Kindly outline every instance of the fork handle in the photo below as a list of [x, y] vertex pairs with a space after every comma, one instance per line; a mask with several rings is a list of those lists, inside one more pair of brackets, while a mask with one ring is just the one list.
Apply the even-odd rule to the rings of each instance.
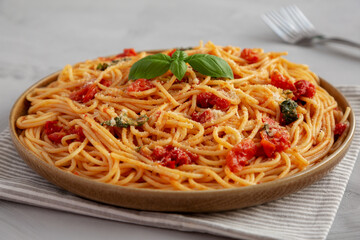
[[360, 48], [360, 44], [355, 42], [340, 38], [334, 37], [330, 37], [319, 36], [315, 37], [320, 40], [317, 41], [321, 43], [328, 42], [332, 42], [346, 45], [354, 47]]

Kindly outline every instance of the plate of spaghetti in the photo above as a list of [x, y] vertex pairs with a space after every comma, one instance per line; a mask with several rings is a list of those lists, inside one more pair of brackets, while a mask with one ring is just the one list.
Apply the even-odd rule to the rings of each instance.
[[10, 115], [10, 124], [13, 142], [20, 155], [29, 166], [49, 181], [73, 193], [96, 201], [129, 208], [158, 211], [197, 212], [221, 211], [252, 206], [274, 200], [303, 188], [322, 178], [339, 162], [349, 147], [355, 130], [355, 119], [348, 102], [338, 90], [311, 71], [306, 65], [293, 63], [284, 58], [285, 52], [264, 52], [264, 50], [215, 45], [211, 42], [204, 44], [200, 42], [199, 47], [137, 52], [133, 49], [124, 49], [123, 53], [108, 57], [101, 57], [69, 66], [41, 80], [27, 90], [15, 103]]

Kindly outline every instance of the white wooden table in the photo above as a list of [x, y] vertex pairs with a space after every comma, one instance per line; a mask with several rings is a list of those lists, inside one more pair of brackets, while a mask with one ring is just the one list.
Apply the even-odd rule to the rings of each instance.
[[[260, 19], [260, 15], [267, 10], [294, 3], [302, 9], [320, 31], [333, 36], [340, 36], [360, 42], [360, 1], [355, 0], [341, 1], [288, 1], [284, 0], [268, 1], [204, 0], [200, 1], [188, 0], [168, 1], [164, 0], [148, 1], [95, 1], [91, 2], [70, 0], [54, 1], [37, 1], [0, 0], [0, 131], [7, 127], [10, 108], [18, 96], [28, 87], [41, 78], [69, 63], [73, 64], [83, 60], [121, 52], [123, 48], [132, 47], [139, 50], [190, 46], [198, 44], [199, 40], [210, 40], [219, 45], [233, 45], [243, 47], [260, 47], [268, 51], [289, 51], [289, 60], [310, 65], [311, 69], [334, 85], [350, 85], [360, 84], [360, 50], [332, 45], [307, 48], [283, 44]], [[219, 237], [198, 233], [187, 233], [104, 220], [8, 202], [0, 200], [0, 239], [138, 239], [142, 238], [158, 240], [165, 239], [224, 239]], [[360, 239], [360, 166], [358, 162], [355, 167], [334, 223], [327, 239]]]

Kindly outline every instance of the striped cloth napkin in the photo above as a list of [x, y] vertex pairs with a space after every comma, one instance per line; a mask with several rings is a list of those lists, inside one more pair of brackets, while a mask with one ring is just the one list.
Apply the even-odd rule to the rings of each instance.
[[[10, 139], [9, 128], [0, 134], [0, 199], [47, 208], [117, 221], [178, 230], [201, 232], [240, 239], [325, 239], [329, 231], [335, 216], [360, 149], [360, 129], [357, 128], [353, 142], [346, 156], [335, 169], [320, 181], [300, 191], [273, 202], [249, 208], [217, 213], [187, 214], [166, 213], [132, 210], [108, 205], [95, 202], [78, 197], [49, 183], [30, 169], [26, 165], [18, 155]], [[351, 86], [346, 87], [338, 87], [350, 102], [358, 120], [360, 117], [360, 87]]]

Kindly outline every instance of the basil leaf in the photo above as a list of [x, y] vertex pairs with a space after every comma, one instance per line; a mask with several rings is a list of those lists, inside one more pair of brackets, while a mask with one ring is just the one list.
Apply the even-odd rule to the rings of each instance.
[[287, 99], [280, 104], [280, 108], [283, 115], [284, 123], [287, 125], [297, 120], [298, 119], [297, 110], [296, 111], [297, 106], [298, 106], [296, 102], [290, 99]]
[[160, 54], [151, 55], [141, 59], [134, 64], [133, 65], [130, 70], [129, 77], [130, 80], [135, 79], [145, 78], [146, 79], [151, 79], [161, 75], [165, 73], [169, 70], [170, 66], [171, 60], [170, 56], [164, 54], [158, 53]]
[[172, 55], [172, 59], [184, 60], [184, 59], [188, 57], [186, 53], [182, 51], [176, 50], [178, 51], [175, 51]]
[[187, 66], [185, 62], [181, 60], [175, 60], [171, 63], [170, 68], [170, 70], [176, 77], [179, 81], [181, 81], [185, 74], [187, 69]]
[[232, 70], [228, 63], [224, 60], [219, 57], [213, 55], [207, 54], [195, 54], [186, 58], [185, 61], [191, 65], [193, 69], [201, 73], [201, 74], [213, 77], [218, 77], [216, 78], [222, 77], [232, 79], [234, 78]]

